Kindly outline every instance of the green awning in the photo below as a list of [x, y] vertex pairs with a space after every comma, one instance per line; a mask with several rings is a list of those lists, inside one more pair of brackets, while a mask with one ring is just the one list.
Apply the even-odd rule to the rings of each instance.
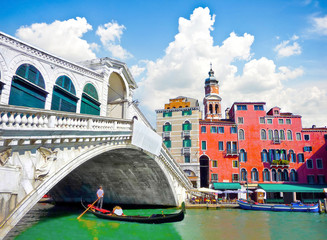
[[241, 189], [241, 187], [240, 183], [228, 183], [221, 182], [217, 183], [213, 183], [213, 185], [214, 189], [218, 190], [229, 189], [227, 190], [232, 189]]
[[326, 187], [326, 185], [316, 185], [294, 184], [259, 184], [258, 187], [261, 188], [267, 192], [323, 192]]

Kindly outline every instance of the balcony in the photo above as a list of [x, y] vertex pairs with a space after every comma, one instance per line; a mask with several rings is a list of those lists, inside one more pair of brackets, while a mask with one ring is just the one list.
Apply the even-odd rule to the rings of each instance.
[[289, 168], [290, 164], [290, 161], [286, 160], [273, 160], [270, 166], [272, 167], [270, 168]]
[[278, 137], [273, 137], [272, 141], [274, 145], [275, 144], [280, 144], [281, 143], [281, 139]]
[[191, 153], [191, 148], [189, 147], [183, 147], [182, 150], [182, 155], [189, 154]]
[[182, 133], [182, 137], [185, 138], [186, 137], [190, 137], [191, 136], [190, 131], [191, 130], [184, 130]]
[[172, 132], [168, 131], [166, 131], [162, 133], [162, 137], [165, 138], [170, 138], [170, 133]]
[[226, 156], [238, 156], [239, 155], [238, 150], [232, 149], [228, 149], [230, 150], [226, 150], [225, 154], [226, 152]]

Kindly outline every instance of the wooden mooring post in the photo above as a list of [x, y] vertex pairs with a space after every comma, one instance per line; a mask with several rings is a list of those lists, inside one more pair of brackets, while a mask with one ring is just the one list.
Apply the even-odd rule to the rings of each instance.
[[319, 213], [322, 213], [322, 203], [320, 199], [318, 202]]
[[327, 198], [325, 198], [324, 201], [324, 208], [326, 214], [327, 212]]

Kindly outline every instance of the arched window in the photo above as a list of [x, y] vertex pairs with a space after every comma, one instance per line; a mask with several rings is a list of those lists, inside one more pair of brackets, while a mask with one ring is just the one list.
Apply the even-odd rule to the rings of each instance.
[[295, 163], [296, 161], [296, 155], [293, 150], [289, 150], [289, 161]]
[[239, 131], [239, 140], [244, 140], [245, 138], [244, 131], [245, 130], [241, 129]]
[[91, 84], [89, 83], [85, 85], [83, 90], [81, 104], [81, 108], [80, 113], [88, 114], [93, 115], [100, 115], [100, 103], [98, 98], [98, 94], [95, 87]]
[[283, 181], [289, 181], [289, 177], [288, 172], [285, 168], [283, 171]]
[[273, 131], [272, 130], [268, 130], [268, 139], [271, 140], [273, 139]]
[[76, 112], [76, 108], [78, 99], [76, 96], [76, 93], [75, 88], [71, 80], [71, 79], [66, 76], [61, 76], [56, 80], [56, 84], [54, 85], [53, 92], [51, 108], [52, 110], [56, 110], [70, 112]]
[[281, 140], [285, 140], [285, 134], [284, 130], [280, 130], [280, 138]]
[[251, 175], [251, 180], [254, 181], [258, 181], [258, 171], [255, 167], [253, 170], [252, 168]]
[[277, 173], [275, 169], [272, 169], [272, 181], [277, 181]]
[[163, 126], [163, 132], [167, 132], [172, 130], [172, 125], [168, 122], [166, 122]]
[[183, 124], [182, 129], [183, 127], [183, 131], [192, 130], [192, 125], [187, 119]]
[[209, 106], [209, 113], [212, 114], [213, 112], [213, 107], [211, 103]]
[[216, 104], [215, 107], [215, 112], [217, 115], [218, 111], [218, 104]]
[[298, 180], [297, 175], [297, 174], [296, 170], [292, 169], [290, 173], [290, 178], [292, 182], [294, 182], [298, 181], [297, 178]]
[[274, 133], [274, 141], [279, 142], [279, 134], [278, 130], [275, 130]]
[[282, 171], [283, 170], [279, 169], [277, 171], [277, 181], [282, 181], [283, 180], [283, 176]]
[[239, 155], [239, 161], [242, 162], [246, 162], [247, 160], [247, 154], [244, 149], [241, 149]]
[[44, 108], [46, 99], [48, 93], [45, 90], [45, 85], [43, 77], [39, 71], [33, 66], [29, 64], [23, 64], [18, 67], [15, 75], [13, 76], [12, 81], [9, 100], [9, 105], [24, 106], [29, 107], [40, 108]]
[[290, 140], [291, 142], [292, 138], [292, 131], [291, 130], [287, 130], [287, 140]]
[[268, 162], [268, 154], [267, 150], [264, 149], [261, 153], [262, 162]]
[[246, 169], [243, 168], [241, 171], [241, 181], [247, 181], [247, 173]]
[[262, 140], [266, 140], [267, 138], [266, 134], [266, 130], [262, 129], [261, 132], [261, 138]]
[[280, 159], [283, 160], [287, 160], [287, 156], [286, 158], [287, 153], [285, 149], [281, 149], [280, 152]]
[[263, 181], [270, 181], [270, 174], [268, 169], [264, 169], [263, 174]]

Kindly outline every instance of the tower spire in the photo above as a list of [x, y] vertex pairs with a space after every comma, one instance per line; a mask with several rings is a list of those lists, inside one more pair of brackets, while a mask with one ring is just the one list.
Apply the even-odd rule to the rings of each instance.
[[212, 69], [212, 64], [210, 61], [210, 70], [208, 74], [209, 74], [209, 77], [214, 77], [214, 71]]

